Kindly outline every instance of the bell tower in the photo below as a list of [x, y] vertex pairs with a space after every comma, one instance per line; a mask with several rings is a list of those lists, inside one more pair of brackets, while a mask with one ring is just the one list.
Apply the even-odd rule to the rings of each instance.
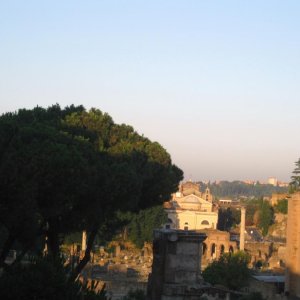
[[212, 202], [212, 193], [211, 195], [210, 190], [208, 186], [207, 187], [205, 190], [204, 197], [203, 197], [206, 201], [211, 202]]

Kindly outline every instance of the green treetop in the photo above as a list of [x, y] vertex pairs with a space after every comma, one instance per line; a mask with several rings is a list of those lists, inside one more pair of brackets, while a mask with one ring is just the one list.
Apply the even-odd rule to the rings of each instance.
[[244, 252], [240, 251], [233, 254], [229, 253], [224, 253], [219, 259], [212, 262], [202, 273], [204, 280], [214, 285], [219, 284], [233, 290], [238, 290], [247, 285], [250, 277], [250, 271], [247, 266], [251, 258]]
[[292, 192], [299, 191], [300, 187], [300, 157], [295, 163], [296, 166], [293, 172], [294, 175], [292, 176], [291, 177], [292, 180], [290, 184], [290, 192]]
[[86, 254], [74, 272], [69, 278], [73, 280], [89, 260], [93, 243], [97, 234], [111, 231], [119, 225], [113, 222], [118, 211], [136, 211], [160, 204], [169, 199], [171, 193], [176, 191], [179, 182], [182, 178], [182, 171], [172, 164], [170, 156], [162, 146], [140, 135], [130, 126], [115, 124], [110, 116], [94, 108], [87, 112], [82, 106], [76, 107], [72, 106], [62, 109], [57, 105], [45, 109], [37, 107], [32, 110], [20, 110], [16, 113], [5, 114], [0, 117], [0, 224], [7, 233], [0, 250], [0, 262], [2, 266], [9, 249], [18, 242], [24, 253], [33, 247], [38, 239], [47, 239], [49, 253], [55, 257], [59, 256], [59, 248], [65, 236], [84, 229], [88, 234]]

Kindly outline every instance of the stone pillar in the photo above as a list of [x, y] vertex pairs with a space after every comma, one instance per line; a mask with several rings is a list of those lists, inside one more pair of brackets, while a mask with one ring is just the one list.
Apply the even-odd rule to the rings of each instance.
[[205, 234], [196, 232], [191, 230], [168, 230], [162, 229], [154, 231], [152, 272], [149, 276], [147, 294], [147, 300], [181, 300], [185, 299], [184, 294], [188, 291], [190, 286], [197, 287], [201, 286], [202, 281], [201, 272], [201, 263], [202, 243], [206, 238]]
[[83, 231], [82, 234], [82, 245], [81, 250], [84, 252], [86, 249], [87, 236], [86, 231]]
[[121, 252], [121, 248], [119, 244], [115, 247], [115, 257], [119, 257]]
[[287, 230], [286, 267], [285, 291], [290, 295], [294, 297], [300, 298], [300, 192], [293, 194], [288, 200], [288, 207]]
[[245, 239], [245, 221], [246, 211], [245, 207], [241, 207], [241, 215], [240, 232], [240, 250], [244, 251]]

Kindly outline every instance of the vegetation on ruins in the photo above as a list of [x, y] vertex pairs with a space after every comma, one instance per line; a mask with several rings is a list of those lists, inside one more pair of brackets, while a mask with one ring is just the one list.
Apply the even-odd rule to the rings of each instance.
[[202, 273], [204, 280], [214, 285], [218, 284], [226, 287], [233, 290], [239, 290], [243, 287], [247, 285], [250, 278], [251, 271], [247, 267], [250, 260], [249, 255], [242, 251], [240, 251], [233, 254], [229, 253], [225, 253], [221, 255], [219, 259], [214, 261], [206, 267], [206, 268]]
[[179, 182], [182, 178], [182, 171], [172, 164], [170, 156], [162, 146], [140, 135], [131, 126], [115, 124], [110, 116], [96, 109], [86, 110], [81, 106], [72, 106], [61, 109], [58, 104], [45, 109], [38, 107], [31, 110], [22, 109], [15, 113], [8, 113], [0, 116], [0, 227], [2, 235], [0, 249], [0, 267], [10, 268], [5, 262], [9, 249], [18, 248], [18, 261], [28, 252], [41, 257], [46, 241], [49, 255], [54, 262], [60, 257], [60, 247], [66, 236], [82, 230], [87, 230], [87, 247], [84, 257], [68, 276], [68, 281], [73, 282], [89, 260], [92, 247], [97, 235], [104, 236], [113, 234], [113, 231], [124, 224], [116, 218], [117, 213], [129, 211], [134, 212], [160, 204], [169, 199], [171, 193], [176, 191]]
[[268, 233], [269, 228], [274, 222], [274, 213], [273, 209], [267, 201], [261, 201], [259, 206], [258, 213], [258, 228], [260, 228], [262, 232], [262, 233], [265, 237]]
[[224, 231], [228, 231], [240, 223], [240, 214], [241, 216], [240, 210], [233, 208], [229, 207], [227, 208], [219, 208], [218, 215], [218, 229]]
[[288, 200], [286, 199], [283, 199], [279, 200], [277, 204], [274, 207], [276, 213], [278, 213], [287, 214], [288, 208]]
[[[265, 201], [261, 198], [257, 199], [254, 199], [244, 202], [246, 209], [246, 225], [250, 226], [254, 225], [261, 230], [263, 235], [267, 235], [269, 227], [274, 223], [274, 210], [269, 202]], [[240, 223], [240, 210], [233, 207], [228, 207], [230, 208], [223, 208], [219, 209], [219, 214], [218, 229], [223, 230], [229, 230], [234, 227]], [[279, 205], [275, 207], [275, 210], [285, 211], [287, 203], [279, 201]]]

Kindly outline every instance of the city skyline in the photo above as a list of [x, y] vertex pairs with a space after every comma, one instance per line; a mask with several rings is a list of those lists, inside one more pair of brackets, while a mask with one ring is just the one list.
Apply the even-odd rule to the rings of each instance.
[[298, 17], [300, 6], [299, 1], [271, 1], [244, 3], [233, 1], [221, 1], [217, 3], [200, 1], [172, 1], [141, 3], [137, 1], [91, 1], [84, 3], [69, 1], [6, 1], [0, 5], [0, 36], [2, 43], [0, 50], [0, 113], [14, 111], [20, 108], [32, 108], [38, 105], [44, 107], [58, 103], [62, 106], [83, 104], [86, 108], [95, 107], [110, 114], [116, 123], [125, 123], [131, 125], [140, 133], [152, 140], [157, 141], [171, 154], [172, 160], [185, 172], [185, 179], [200, 180], [266, 180], [273, 175], [281, 181], [290, 181], [295, 162], [300, 158], [300, 141], [298, 137], [300, 102], [299, 96], [300, 62], [300, 21]]

